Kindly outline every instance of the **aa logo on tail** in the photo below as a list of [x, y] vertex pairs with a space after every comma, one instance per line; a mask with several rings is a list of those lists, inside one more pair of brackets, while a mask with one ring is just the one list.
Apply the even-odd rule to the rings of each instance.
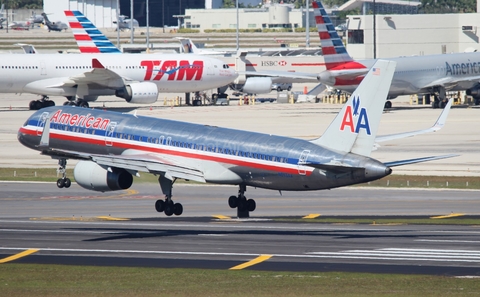
[[366, 135], [371, 135], [369, 122], [368, 118], [368, 114], [366, 108], [362, 107], [360, 108], [360, 97], [354, 97], [352, 101], [352, 105], [347, 105], [344, 113], [340, 128], [341, 131], [344, 131], [346, 129], [353, 133], [359, 133], [361, 129], [365, 129]]

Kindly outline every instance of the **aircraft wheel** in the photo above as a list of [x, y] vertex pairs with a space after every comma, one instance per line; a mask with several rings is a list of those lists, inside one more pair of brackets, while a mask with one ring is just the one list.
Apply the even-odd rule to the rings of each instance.
[[65, 181], [62, 179], [58, 179], [57, 182], [57, 187], [59, 188], [63, 188], [65, 185]]
[[252, 199], [248, 199], [246, 202], [246, 206], [248, 211], [252, 212], [253, 211], [256, 209], [256, 204], [255, 200]]
[[172, 216], [174, 213], [174, 205], [171, 203], [167, 203], [167, 206], [166, 204], [164, 212], [166, 216]]
[[246, 199], [239, 199], [238, 204], [238, 210], [241, 211], [246, 211], [247, 209], [247, 203]]
[[385, 103], [384, 108], [388, 109], [392, 108], [392, 104], [391, 101], [387, 100]]
[[78, 103], [79, 107], [85, 108], [89, 108], [89, 106], [88, 102], [84, 101], [80, 102], [79, 105]]
[[236, 208], [237, 206], [237, 199], [239, 199], [235, 196], [230, 196], [228, 200], [228, 203], [231, 208]]
[[29, 110], [35, 110], [35, 102], [37, 101], [33, 100], [31, 102], [30, 100], [29, 106]]
[[69, 188], [71, 185], [71, 180], [68, 178], [67, 177], [64, 181], [64, 186], [65, 188]]
[[46, 106], [48, 107], [55, 106], [55, 102], [51, 100], [47, 100], [49, 101], [46, 101]]
[[173, 206], [173, 212], [176, 216], [180, 216], [183, 212], [183, 208], [182, 204], [178, 203], [175, 203]]
[[165, 209], [165, 202], [162, 200], [157, 200], [155, 204], [155, 208], [157, 212], [163, 212]]

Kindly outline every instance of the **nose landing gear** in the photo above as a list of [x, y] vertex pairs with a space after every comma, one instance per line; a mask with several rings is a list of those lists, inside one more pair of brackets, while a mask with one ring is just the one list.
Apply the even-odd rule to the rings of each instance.
[[69, 188], [71, 185], [71, 180], [67, 177], [66, 176], [66, 166], [67, 162], [66, 159], [62, 158], [63, 159], [59, 159], [58, 164], [59, 164], [59, 168], [57, 171], [62, 174], [62, 178], [58, 179], [57, 182], [57, 187], [60, 188]]

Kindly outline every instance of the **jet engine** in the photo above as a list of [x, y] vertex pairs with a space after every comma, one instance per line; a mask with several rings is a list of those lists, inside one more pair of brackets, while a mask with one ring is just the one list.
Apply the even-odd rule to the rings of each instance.
[[480, 85], [476, 85], [470, 89], [466, 90], [466, 94], [469, 96], [472, 96], [474, 99], [474, 104], [476, 105], [480, 105]]
[[124, 98], [127, 102], [131, 103], [148, 104], [154, 103], [157, 101], [158, 93], [158, 89], [155, 83], [149, 82], [142, 82], [140, 83], [133, 83], [124, 87], [124, 88], [116, 90], [115, 95], [118, 97]]
[[272, 82], [271, 78], [267, 77], [249, 77], [246, 81], [244, 85], [242, 90], [244, 93], [255, 94], [263, 94], [270, 93], [272, 84]]
[[123, 169], [115, 168], [108, 170], [94, 162], [90, 161], [79, 161], [74, 169], [74, 177], [78, 185], [86, 189], [103, 192], [109, 191], [124, 190], [130, 188], [133, 182], [133, 177], [130, 173]]

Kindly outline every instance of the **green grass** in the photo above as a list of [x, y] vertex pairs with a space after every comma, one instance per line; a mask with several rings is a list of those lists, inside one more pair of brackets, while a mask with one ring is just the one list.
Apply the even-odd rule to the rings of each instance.
[[456, 278], [444, 276], [385, 274], [322, 272], [269, 272], [246, 270], [239, 271], [219, 270], [179, 269], [77, 266], [21, 264], [10, 263], [0, 265], [0, 296], [20, 296], [157, 296], [276, 296], [431, 296], [480, 296], [480, 281], [476, 279]]
[[[395, 187], [406, 188], [410, 187], [421, 188], [441, 188], [464, 189], [480, 189], [480, 178], [476, 177], [439, 176], [419, 176], [397, 175], [391, 175], [373, 182], [358, 185], [358, 186], [383, 187]], [[0, 180], [9, 181], [44, 181], [55, 182], [58, 178], [55, 168], [0, 168]], [[142, 177], [136, 178], [135, 182], [152, 182], [156, 183], [158, 178], [152, 174], [140, 173]], [[68, 169], [66, 174], [73, 180], [73, 169]]]

